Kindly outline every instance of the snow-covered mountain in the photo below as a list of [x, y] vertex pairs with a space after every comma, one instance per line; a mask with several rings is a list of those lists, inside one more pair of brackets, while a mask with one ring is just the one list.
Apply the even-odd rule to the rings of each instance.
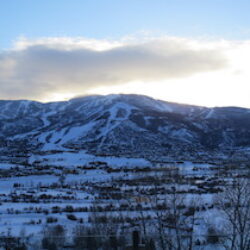
[[47, 151], [56, 150], [60, 151], [84, 149], [92, 153], [99, 154], [145, 156], [150, 155], [164, 155], [182, 152], [218, 151], [233, 148], [245, 148], [250, 147], [250, 110], [241, 108], [230, 107], [222, 108], [209, 108], [178, 104], [161, 101], [145, 96], [135, 95], [113, 95], [101, 96], [97, 95], [77, 98], [65, 102], [43, 103], [31, 101], [0, 101], [0, 144], [3, 153], [22, 150]]

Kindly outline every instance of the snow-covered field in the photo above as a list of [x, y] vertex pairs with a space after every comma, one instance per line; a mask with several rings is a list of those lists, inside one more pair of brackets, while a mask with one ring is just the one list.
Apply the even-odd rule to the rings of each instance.
[[37, 154], [30, 155], [27, 161], [22, 164], [18, 163], [0, 163], [0, 235], [4, 236], [10, 235], [19, 236], [25, 231], [26, 236], [38, 237], [41, 233], [45, 226], [57, 225], [59, 224], [65, 226], [69, 232], [74, 231], [74, 227], [80, 224], [91, 224], [90, 220], [94, 211], [99, 217], [109, 216], [111, 218], [124, 218], [126, 227], [131, 229], [138, 228], [138, 224], [131, 222], [142, 220], [142, 215], [147, 218], [147, 223], [154, 224], [157, 217], [157, 212], [160, 205], [164, 209], [169, 209], [169, 205], [173, 192], [181, 196], [183, 202], [180, 206], [184, 213], [188, 212], [191, 207], [195, 208], [194, 225], [194, 231], [195, 239], [199, 239], [205, 248], [208, 226], [214, 225], [218, 230], [223, 224], [223, 216], [215, 205], [214, 198], [222, 191], [224, 187], [232, 182], [232, 169], [228, 170], [225, 166], [206, 163], [178, 162], [153, 162], [140, 158], [134, 158], [103, 156], [94, 156], [83, 151], [75, 152], [70, 152]]
[[29, 161], [30, 165], [37, 161], [40, 165], [51, 165], [68, 167], [83, 166], [89, 165], [92, 162], [102, 162], [107, 164], [108, 166], [113, 167], [149, 167], [153, 165], [148, 161], [144, 159], [140, 158], [133, 158], [106, 156], [97, 156], [89, 154], [88, 155], [85, 151], [81, 151], [79, 152], [66, 152], [54, 154], [40, 155], [34, 155], [30, 156]]

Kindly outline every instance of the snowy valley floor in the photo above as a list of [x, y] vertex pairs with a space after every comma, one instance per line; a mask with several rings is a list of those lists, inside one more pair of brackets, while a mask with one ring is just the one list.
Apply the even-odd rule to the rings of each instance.
[[[140, 243], [143, 244], [149, 236], [155, 240], [156, 249], [161, 249], [161, 240], [168, 244], [168, 238], [161, 239], [161, 234], [179, 236], [175, 233], [181, 234], [183, 244], [190, 244], [191, 237], [193, 249], [224, 249], [223, 244], [228, 233], [225, 215], [220, 208], [224, 191], [230, 189], [236, 179], [249, 179], [249, 166], [244, 163], [234, 163], [218, 162], [214, 163], [198, 162], [150, 162], [144, 159], [136, 158], [94, 156], [81, 152], [70, 152], [35, 155], [29, 156], [25, 162], [1, 162], [0, 167], [0, 239], [15, 237], [25, 239], [30, 249], [41, 247], [39, 241], [45, 237], [45, 232], [57, 225], [61, 225], [63, 229], [64, 244], [74, 246], [77, 228], [85, 227], [80, 234], [85, 237], [87, 228], [98, 227], [93, 236], [108, 237], [115, 234], [125, 237], [126, 245], [133, 244], [133, 231], [140, 232]], [[55, 234], [55, 238], [59, 236]]]

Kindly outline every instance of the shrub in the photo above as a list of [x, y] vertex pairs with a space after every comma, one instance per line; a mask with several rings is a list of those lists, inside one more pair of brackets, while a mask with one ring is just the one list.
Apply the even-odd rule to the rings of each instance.
[[217, 244], [219, 241], [219, 237], [218, 233], [214, 227], [209, 227], [207, 233], [207, 242], [211, 244]]
[[68, 214], [67, 217], [70, 221], [71, 220], [76, 221], [77, 219], [77, 217], [73, 214]]
[[49, 223], [55, 223], [59, 220], [57, 218], [53, 217], [47, 217], [47, 218], [46, 222]]

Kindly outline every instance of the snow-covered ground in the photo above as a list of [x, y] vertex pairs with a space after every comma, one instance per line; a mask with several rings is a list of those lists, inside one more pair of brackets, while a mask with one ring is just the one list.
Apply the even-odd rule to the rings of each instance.
[[83, 166], [88, 165], [92, 162], [104, 162], [108, 164], [108, 166], [113, 167], [149, 167], [153, 165], [148, 161], [144, 159], [140, 158], [133, 158], [105, 156], [97, 156], [89, 154], [88, 155], [85, 151], [81, 151], [79, 152], [66, 152], [53, 154], [41, 155], [34, 155], [30, 156], [29, 161], [30, 164], [33, 164], [34, 162], [38, 162], [45, 165], [56, 165], [68, 167]]
[[[155, 163], [142, 158], [115, 157], [109, 156], [95, 156], [82, 151], [77, 152], [69, 151], [68, 152], [56, 153], [49, 152], [41, 154], [34, 154], [30, 155], [25, 165], [13, 163], [0, 163], [0, 170], [5, 174], [0, 177], [0, 235], [6, 235], [10, 233], [17, 236], [25, 230], [26, 235], [39, 235], [45, 225], [55, 225], [60, 224], [66, 226], [69, 231], [73, 230], [75, 226], [82, 222], [88, 223], [94, 209], [99, 208], [98, 216], [105, 216], [130, 218], [136, 220], [141, 217], [142, 213], [149, 218], [149, 223], [154, 223], [157, 209], [155, 201], [160, 203], [169, 202], [172, 190], [174, 190], [183, 197], [184, 210], [196, 206], [195, 221], [195, 236], [205, 243], [208, 224], [220, 229], [224, 222], [223, 216], [218, 209], [214, 207], [214, 198], [226, 183], [231, 183], [232, 177], [226, 171], [223, 176], [217, 176], [227, 170], [222, 166], [206, 163], [195, 163], [188, 161], [181, 162]], [[74, 220], [69, 219], [69, 214], [74, 215]]]

